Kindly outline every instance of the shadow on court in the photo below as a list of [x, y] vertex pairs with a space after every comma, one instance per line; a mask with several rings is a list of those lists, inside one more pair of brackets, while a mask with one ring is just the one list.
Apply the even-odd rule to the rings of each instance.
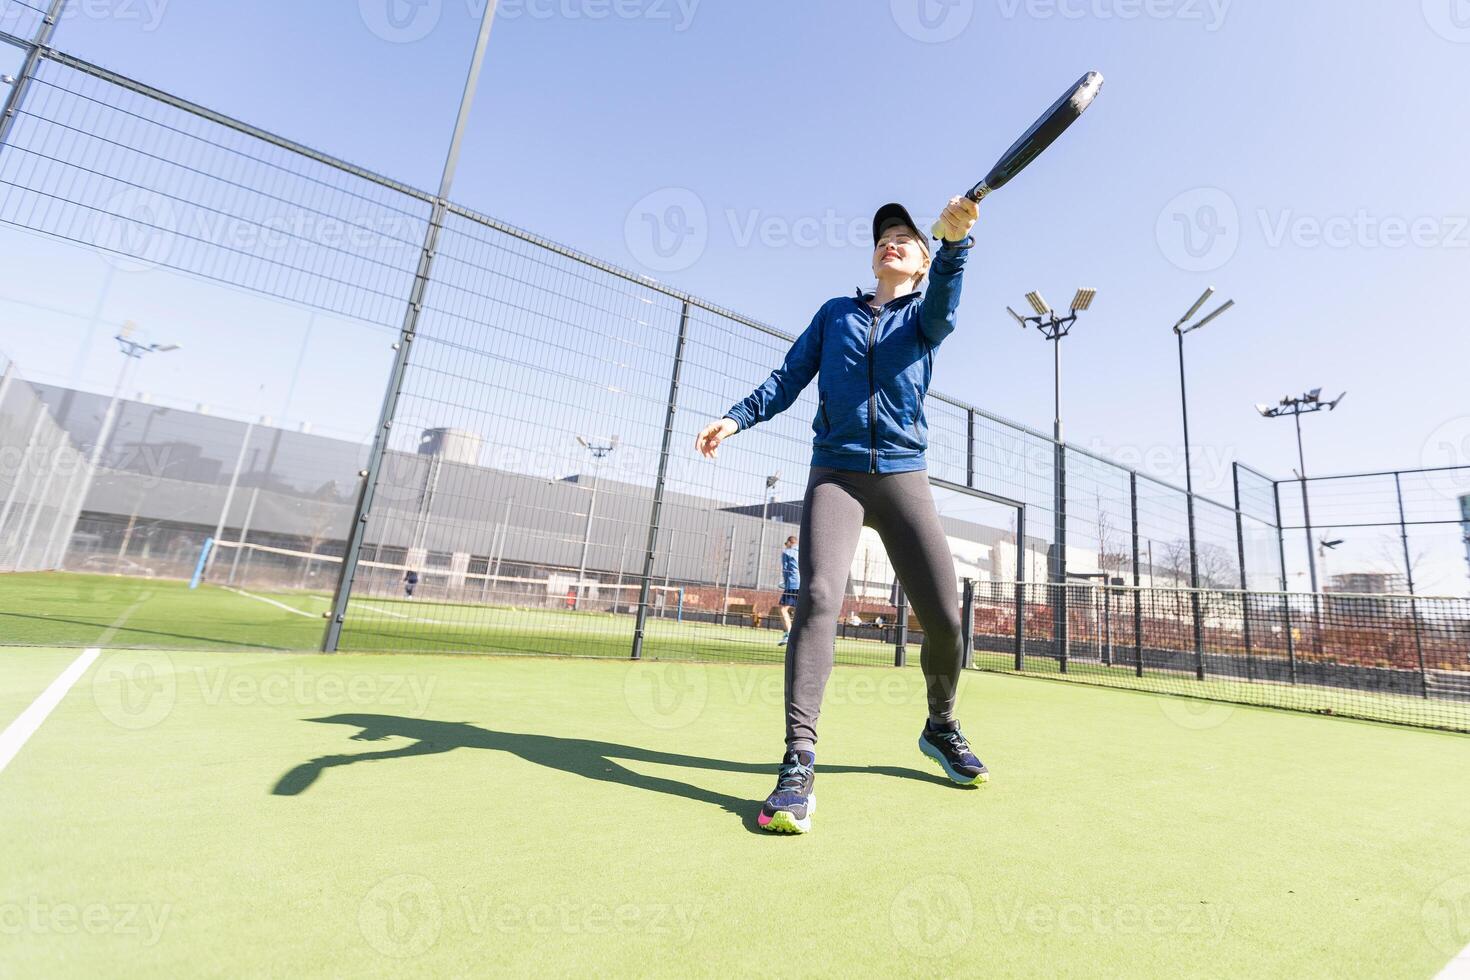
[[[775, 765], [743, 763], [678, 754], [603, 741], [495, 731], [466, 724], [372, 714], [342, 714], [308, 720], [319, 723], [343, 725], [360, 729], [351, 739], [371, 742], [393, 737], [412, 739], [414, 744], [384, 751], [324, 756], [296, 766], [284, 774], [272, 790], [275, 795], [294, 796], [306, 791], [327, 769], [361, 763], [439, 754], [458, 749], [486, 749], [509, 753], [529, 762], [598, 781], [610, 782], [714, 805], [741, 818], [748, 829], [760, 833], [756, 820], [762, 800], [734, 797], [669, 778], [638, 773], [614, 761], [640, 762], [689, 769], [744, 773], [774, 778]], [[861, 773], [949, 784], [942, 776], [912, 769], [882, 766], [821, 766], [820, 773]], [[762, 794], [770, 788], [762, 782]]]

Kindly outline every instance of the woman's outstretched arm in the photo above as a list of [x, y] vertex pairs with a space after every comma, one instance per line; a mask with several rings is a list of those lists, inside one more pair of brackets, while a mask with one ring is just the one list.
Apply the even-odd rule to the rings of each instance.
[[929, 282], [920, 312], [920, 327], [927, 343], [934, 349], [956, 328], [956, 313], [960, 299], [965, 261], [973, 241], [968, 235], [979, 212], [975, 203], [965, 198], [955, 198], [945, 209], [940, 220], [944, 233], [944, 239], [931, 264]]
[[732, 406], [724, 416], [736, 422], [739, 432], [774, 417], [790, 406], [816, 375], [820, 365], [823, 327], [826, 308], [825, 303], [805, 330], [794, 342], [781, 366], [774, 370], [762, 385], [756, 388], [749, 396]]

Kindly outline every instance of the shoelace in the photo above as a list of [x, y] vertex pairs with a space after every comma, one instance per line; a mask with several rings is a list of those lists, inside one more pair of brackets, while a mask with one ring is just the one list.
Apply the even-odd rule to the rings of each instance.
[[957, 728], [954, 732], [931, 732], [931, 735], [947, 742], [955, 753], [967, 753], [971, 751], [968, 741]]
[[813, 775], [813, 768], [798, 763], [784, 766], [779, 773], [777, 791], [799, 791], [805, 787], [807, 778]]

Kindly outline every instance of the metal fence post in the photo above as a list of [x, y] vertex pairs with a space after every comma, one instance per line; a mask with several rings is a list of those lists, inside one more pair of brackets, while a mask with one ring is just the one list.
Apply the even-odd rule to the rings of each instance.
[[974, 652], [975, 590], [974, 580], [970, 578], [964, 578], [962, 589], [962, 668], [969, 668], [973, 666]]
[[1015, 593], [1014, 658], [1014, 668], [1018, 671], [1024, 671], [1025, 647], [1025, 622], [1026, 604], [1025, 599], [1026, 577], [1026, 552], [1025, 548], [1026, 526], [1026, 506], [1017, 506], [1017, 559]]
[[894, 667], [906, 667], [906, 648], [908, 633], [908, 607], [906, 595], [901, 583], [896, 581], [895, 585], [896, 593], [896, 617]]
[[442, 199], [435, 203], [399, 340], [393, 345], [395, 356], [381, 405], [379, 417], [366, 468], [359, 473], [361, 483], [357, 501], [349, 528], [348, 538], [322, 644], [323, 652], [335, 652], [338, 648], [380, 473], [407, 369], [409, 354], [414, 340], [444, 215], [444, 203]]
[[1135, 588], [1134, 595], [1134, 634], [1135, 674], [1139, 677], [1143, 677], [1142, 640], [1142, 611], [1143, 595], [1141, 581], [1141, 570], [1139, 536], [1137, 472], [1129, 470], [1130, 492], [1131, 538], [1133, 583]]
[[66, 0], [54, 0], [44, 14], [29, 47], [19, 75], [13, 83], [4, 104], [3, 115], [0, 115], [0, 147], [7, 144], [20, 108], [40, 61], [44, 59], [57, 25], [66, 5]]
[[1054, 518], [1052, 555], [1050, 572], [1053, 628], [1053, 651], [1058, 661], [1060, 673], [1066, 673], [1068, 665], [1068, 637], [1066, 529], [1066, 467], [1065, 448], [1059, 439], [1054, 443]]
[[1232, 462], [1232, 469], [1237, 537], [1238, 560], [1240, 571], [1241, 595], [1241, 606], [1248, 681], [1253, 680], [1252, 641], [1250, 618], [1250, 604], [1247, 573], [1240, 485], [1240, 463]]
[[407, 368], [409, 354], [416, 334], [444, 221], [465, 131], [481, 72], [498, 1], [487, 0], [445, 162], [438, 194], [433, 203], [417, 268], [387, 384], [366, 468], [360, 474], [362, 482], [322, 645], [323, 652], [335, 652], [338, 648], [380, 471]]
[[650, 583], [653, 573], [666, 481], [668, 463], [677, 410], [681, 375], [687, 341], [690, 312], [689, 302], [683, 302], [681, 310], [657, 473], [649, 521], [649, 526], [643, 568], [640, 578], [639, 597], [630, 659], [638, 660], [642, 658], [646, 628]]
[[1280, 558], [1280, 584], [1282, 596], [1282, 606], [1288, 657], [1290, 683], [1295, 684], [1297, 677], [1295, 649], [1286, 566], [1286, 555], [1279, 489], [1281, 481], [1273, 481], [1273, 492]]
[[975, 413], [973, 409], [967, 409], [967, 466], [966, 485], [973, 488], [974, 484], [975, 467], [974, 463], [975, 457]]
[[1421, 681], [1421, 695], [1425, 698], [1429, 697], [1427, 675], [1413, 574], [1413, 565], [1407, 532], [1407, 525], [1399, 471], [1394, 474], [1401, 538], [1404, 555], [1412, 625]]

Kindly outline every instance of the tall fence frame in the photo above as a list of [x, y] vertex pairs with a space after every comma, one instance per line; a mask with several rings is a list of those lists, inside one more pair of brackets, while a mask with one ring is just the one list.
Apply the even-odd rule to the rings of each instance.
[[[1113, 590], [1157, 590], [1159, 579], [1154, 546], [1161, 545], [1164, 569], [1177, 587], [1186, 573], [1202, 587], [1188, 590], [1196, 676], [1203, 680], [1205, 617], [1201, 597], [1207, 594], [1239, 609], [1247, 673], [1251, 671], [1257, 640], [1253, 593], [1278, 610], [1284, 623], [1288, 683], [1298, 681], [1296, 618], [1303, 614], [1288, 595], [1286, 526], [1282, 517], [1282, 482], [1238, 463], [1232, 467], [1233, 501], [1230, 506], [1136, 471], [945, 394], [931, 390], [928, 400], [963, 420], [964, 460], [957, 468], [930, 475], [930, 484], [1014, 509], [1017, 558], [1014, 581], [999, 583], [1014, 590], [1014, 670], [1041, 650], [1066, 674], [1071, 657], [1069, 605], [1076, 595], [1103, 595], [1103, 611], [1111, 611]], [[429, 210], [411, 291], [402, 298], [402, 322], [368, 464], [359, 474], [356, 503], [321, 648], [328, 652], [338, 649], [365, 544], [363, 534], [378, 489], [388, 433], [396, 421], [397, 396], [418, 335], [416, 325], [435, 273], [440, 234], [451, 219], [482, 228], [673, 302], [679, 326], [669, 371], [656, 475], [646, 521], [641, 569], [633, 576], [639, 590], [629, 657], [642, 658], [673, 447], [692, 316], [705, 313], [780, 343], [792, 343], [791, 334], [454, 203], [448, 197], [467, 106], [495, 10], [489, 4], [439, 193], [421, 191], [60, 51], [50, 43], [65, 0], [54, 0], [30, 39], [0, 32], [0, 41], [26, 51], [23, 69], [7, 96], [0, 126], [0, 150], [5, 150], [42, 66], [54, 64], [366, 182]], [[1003, 443], [1009, 440], [1051, 463], [1050, 478], [1034, 497], [1006, 487]], [[1025, 556], [1027, 529], [1049, 525], [1062, 529], [1063, 541], [1052, 541], [1047, 583], [1027, 582]], [[1049, 637], [1028, 637], [1025, 609], [1042, 588], [1054, 623]], [[1067, 553], [1087, 552], [1095, 539], [1098, 572], [1071, 573]], [[1399, 516], [1411, 589], [1413, 568], [1400, 489]], [[1142, 644], [1143, 603], [1135, 598], [1131, 607], [1135, 642]], [[1251, 582], [1251, 569], [1264, 564], [1275, 579], [1270, 590]], [[1199, 536], [1206, 539], [1213, 519], [1214, 539], [1196, 546], [1193, 525], [1197, 510], [1205, 525]], [[905, 620], [898, 627], [895, 662], [904, 662]], [[1187, 513], [1189, 546], [1178, 552], [1186, 524], [1173, 515]], [[967, 617], [973, 614], [974, 583], [966, 583]], [[1418, 644], [1419, 607], [1412, 602], [1415, 639]], [[1142, 649], [1135, 658], [1137, 676], [1144, 676]], [[1082, 586], [1076, 581], [1099, 578], [1103, 586]], [[1421, 646], [1419, 672], [1426, 673]], [[1093, 509], [1086, 511], [1091, 488]]]

